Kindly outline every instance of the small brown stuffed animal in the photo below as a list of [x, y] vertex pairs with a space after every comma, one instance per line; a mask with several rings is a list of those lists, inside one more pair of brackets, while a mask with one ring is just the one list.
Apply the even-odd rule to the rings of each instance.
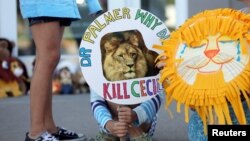
[[29, 91], [30, 81], [27, 72], [27, 70], [25, 66], [22, 61], [14, 57], [11, 57], [13, 46], [14, 48], [14, 44], [8, 40], [4, 38], [0, 38], [0, 98], [5, 97], [19, 96], [27, 93], [28, 89]]
[[61, 85], [61, 89], [60, 93], [63, 94], [73, 94], [73, 90], [72, 77], [72, 73], [71, 73], [69, 68], [68, 67], [64, 67], [60, 69], [59, 72], [59, 78]]
[[72, 80], [74, 88], [74, 93], [77, 94], [82, 94], [89, 93], [90, 91], [89, 86], [86, 81], [81, 71], [82, 70], [79, 70], [75, 72], [72, 76]]
[[5, 97], [19, 96], [22, 95], [26, 94], [29, 89], [30, 80], [29, 79], [26, 69], [24, 65], [19, 59], [15, 58], [7, 58], [9, 59], [1, 60], [0, 62], [1, 66], [0, 67], [0, 98]]

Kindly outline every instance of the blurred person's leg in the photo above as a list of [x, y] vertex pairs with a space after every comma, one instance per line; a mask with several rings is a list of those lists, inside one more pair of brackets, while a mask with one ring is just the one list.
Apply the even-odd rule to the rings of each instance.
[[143, 124], [139, 126], [140, 127], [134, 126], [130, 127], [128, 132], [129, 132], [130, 141], [152, 141], [152, 137], [149, 134], [149, 130], [151, 126], [151, 123], [143, 123]]
[[190, 118], [188, 125], [188, 140], [191, 141], [207, 141], [208, 139], [206, 135], [204, 133], [204, 128], [203, 123], [197, 112], [193, 112]]
[[59, 22], [49, 22], [43, 23], [35, 24], [31, 26], [31, 30], [36, 47], [36, 60], [33, 77], [32, 78], [30, 93], [30, 107], [31, 113], [30, 136], [36, 136], [43, 132], [47, 130], [50, 132], [56, 132], [57, 130], [53, 119], [52, 112], [52, 76], [55, 68], [57, 64], [60, 59], [60, 47], [63, 31], [63, 27], [60, 27]]

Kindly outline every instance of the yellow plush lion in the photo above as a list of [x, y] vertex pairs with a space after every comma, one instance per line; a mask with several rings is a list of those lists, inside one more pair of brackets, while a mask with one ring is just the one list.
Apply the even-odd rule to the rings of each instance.
[[156, 46], [154, 47], [164, 51], [159, 57], [164, 56], [168, 59], [165, 60], [166, 65], [162, 70], [160, 82], [163, 83], [166, 93], [166, 107], [175, 99], [177, 102], [177, 110], [180, 111], [181, 104], [185, 106], [185, 119], [188, 123], [188, 110], [190, 107], [196, 110], [203, 121], [205, 129], [207, 123], [213, 124], [217, 118], [219, 124], [232, 124], [231, 118], [229, 113], [228, 106], [231, 105], [240, 124], [246, 124], [246, 117], [242, 105], [242, 101], [245, 100], [250, 108], [249, 96], [250, 92], [250, 64], [249, 60], [250, 56], [250, 15], [248, 15], [236, 10], [226, 8], [224, 9], [208, 10], [198, 14], [188, 20], [180, 27], [170, 35], [170, 38], [164, 40], [162, 46]]

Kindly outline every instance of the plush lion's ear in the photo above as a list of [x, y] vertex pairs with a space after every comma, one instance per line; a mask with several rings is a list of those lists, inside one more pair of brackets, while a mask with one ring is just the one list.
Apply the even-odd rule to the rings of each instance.
[[9, 40], [5, 38], [0, 38], [0, 47], [4, 47], [7, 48], [11, 56], [12, 52], [13, 48], [14, 48], [15, 44], [14, 42]]
[[0, 47], [4, 47], [7, 48], [8, 46], [8, 42], [7, 42], [3, 40], [4, 41], [0, 41]]

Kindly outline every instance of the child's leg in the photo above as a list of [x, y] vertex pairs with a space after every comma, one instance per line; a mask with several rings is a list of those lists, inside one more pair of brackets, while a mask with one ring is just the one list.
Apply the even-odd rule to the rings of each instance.
[[145, 133], [143, 133], [143, 134], [137, 137], [130, 138], [130, 141], [153, 141], [153, 138], [147, 134]]
[[[249, 109], [246, 101], [243, 101], [242, 103], [245, 115], [248, 126], [250, 123], [250, 110]], [[230, 114], [232, 121], [233, 125], [238, 125], [239, 123], [234, 113], [232, 106], [229, 107]]]
[[[201, 119], [197, 113], [198, 112], [194, 112], [190, 119], [188, 126], [188, 135], [189, 141], [207, 141], [208, 139], [206, 135], [204, 134], [204, 130], [203, 123]], [[247, 124], [250, 124], [250, 112], [247, 105], [246, 101], [242, 102], [245, 113], [246, 118], [247, 122]], [[238, 125], [239, 123], [234, 113], [232, 106], [229, 106], [230, 115], [232, 120], [233, 125]]]
[[197, 113], [195, 111], [190, 118], [190, 120], [188, 124], [188, 137], [189, 141], [207, 141], [207, 136], [205, 136], [204, 132], [203, 123], [201, 119]]
[[110, 134], [108, 134], [104, 132], [100, 131], [96, 137], [95, 137], [94, 141], [120, 141], [120, 139], [119, 138], [114, 136]]
[[151, 141], [152, 139], [152, 138], [149, 134], [149, 130], [151, 126], [151, 123], [145, 123], [140, 126], [138, 128], [137, 126], [133, 126], [129, 128], [129, 137], [131, 141]]
[[35, 42], [36, 48], [36, 60], [33, 77], [32, 78], [30, 93], [31, 93], [30, 98], [31, 122], [30, 136], [36, 136], [47, 129], [47, 126], [56, 130], [52, 115], [52, 93], [51, 89], [53, 72], [60, 58], [60, 46], [62, 35], [61, 26], [60, 28], [59, 22], [50, 22], [46, 23], [35, 24], [31, 28], [32, 34]]

